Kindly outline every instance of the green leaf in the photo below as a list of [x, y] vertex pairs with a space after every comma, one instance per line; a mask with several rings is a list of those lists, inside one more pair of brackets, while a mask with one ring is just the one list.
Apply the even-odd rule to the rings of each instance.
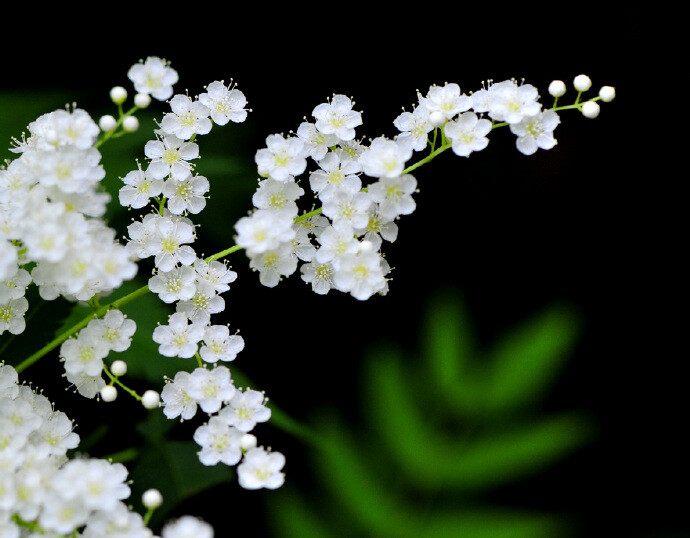
[[453, 290], [445, 290], [435, 295], [426, 308], [424, 330], [422, 335], [423, 351], [434, 388], [434, 392], [438, 391], [438, 396], [444, 397], [449, 410], [454, 412], [460, 417], [466, 419], [476, 416], [484, 400], [481, 380], [475, 364], [472, 360], [475, 355], [475, 340], [470, 319], [458, 292]]
[[287, 486], [283, 486], [278, 500], [270, 513], [274, 536], [282, 536], [286, 538], [325, 538], [333, 536], [333, 532], [329, 532], [316, 516], [313, 505], [307, 506], [305, 502], [301, 500], [297, 491]]
[[495, 413], [505, 413], [533, 405], [539, 401], [558, 375], [575, 343], [580, 331], [580, 322], [578, 316], [570, 309], [559, 305], [548, 309], [544, 312], [503, 337], [487, 356], [489, 383], [485, 400], [485, 410]]
[[460, 436], [455, 439], [442, 430], [434, 429], [435, 417], [424, 414], [416, 402], [418, 395], [406, 381], [399, 358], [391, 351], [382, 350], [375, 354], [377, 359], [368, 361], [370, 385], [369, 418], [408, 481], [424, 489], [451, 487], [458, 490], [486, 489], [531, 475], [551, 464], [590, 440], [591, 428], [586, 418], [579, 414], [570, 414], [505, 428], [481, 428], [478, 434]]
[[331, 522], [332, 525], [348, 525], [352, 519], [368, 532], [391, 533], [403, 536], [407, 525], [407, 514], [398, 508], [394, 494], [386, 484], [381, 481], [380, 468], [371, 466], [373, 452], [368, 452], [365, 446], [353, 443], [354, 437], [344, 426], [336, 416], [330, 416], [320, 422], [318, 430], [326, 442], [323, 446], [328, 448], [314, 453], [314, 460], [322, 486], [330, 494], [341, 509], [341, 520]]

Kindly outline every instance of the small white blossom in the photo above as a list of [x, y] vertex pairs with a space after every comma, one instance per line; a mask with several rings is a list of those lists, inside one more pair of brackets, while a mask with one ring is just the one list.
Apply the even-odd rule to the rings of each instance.
[[250, 431], [259, 423], [265, 422], [269, 420], [271, 416], [271, 410], [264, 405], [265, 401], [263, 393], [248, 389], [243, 392], [237, 391], [233, 398], [229, 402], [220, 412], [218, 416], [222, 418], [228, 424], [235, 427], [240, 431], [246, 433]]
[[467, 112], [459, 116], [456, 120], [449, 122], [444, 125], [444, 132], [447, 138], [451, 139], [453, 152], [460, 156], [468, 156], [473, 152], [482, 150], [487, 147], [489, 141], [486, 135], [491, 131], [492, 127], [491, 122], [485, 119], [478, 119], [477, 115], [473, 112]]
[[147, 142], [144, 149], [146, 157], [151, 159], [147, 169], [148, 174], [154, 179], [163, 179], [169, 176], [173, 179], [179, 181], [183, 180], [190, 176], [192, 167], [190, 161], [199, 157], [199, 153], [198, 144], [191, 142], [187, 142], [174, 135], [167, 135], [158, 140], [154, 140]]
[[235, 465], [240, 461], [242, 454], [240, 443], [244, 434], [226, 423], [222, 418], [216, 416], [210, 418], [207, 424], [201, 426], [194, 432], [194, 441], [201, 446], [202, 450], [198, 453], [201, 463], [208, 466], [221, 462], [227, 465]]
[[174, 135], [183, 140], [188, 140], [195, 134], [207, 134], [212, 129], [212, 123], [209, 118], [210, 110], [202, 104], [191, 100], [188, 96], [179, 94], [171, 98], [170, 105], [172, 112], [164, 114], [161, 124], [161, 128], [164, 133]]
[[204, 325], [197, 323], [190, 323], [187, 317], [181, 313], [176, 313], [169, 316], [168, 325], [161, 325], [155, 328], [153, 334], [153, 341], [160, 344], [159, 349], [160, 354], [169, 357], [175, 356], [183, 358], [189, 358], [194, 356], [198, 350], [198, 343], [202, 340], [204, 332]]
[[548, 110], [533, 116], [526, 116], [521, 122], [509, 125], [512, 133], [518, 136], [516, 143], [518, 150], [525, 155], [529, 155], [533, 154], [540, 148], [546, 150], [553, 148], [557, 143], [552, 133], [560, 122], [560, 120], [556, 112]]
[[176, 71], [170, 67], [166, 61], [156, 57], [150, 57], [144, 62], [138, 63], [131, 67], [128, 73], [128, 78], [132, 81], [137, 92], [143, 94], [149, 94], [157, 100], [162, 101], [169, 99], [173, 95], [173, 90], [172, 86], [178, 81], [178, 75]]
[[257, 447], [247, 451], [243, 460], [237, 469], [239, 484], [246, 489], [258, 489], [263, 488], [276, 489], [283, 485], [285, 477], [281, 471], [285, 464], [285, 457], [280, 452], [268, 452], [262, 447]]
[[205, 362], [211, 363], [215, 363], [219, 361], [230, 361], [234, 360], [239, 352], [243, 350], [245, 344], [243, 338], [238, 335], [230, 335], [228, 326], [211, 325], [205, 328], [203, 340], [203, 345], [200, 350], [200, 355]]
[[208, 85], [207, 92], [198, 96], [199, 102], [209, 109], [212, 120], [219, 125], [225, 125], [230, 121], [237, 123], [245, 121], [247, 114], [246, 106], [247, 102], [245, 95], [238, 89], [225, 86], [224, 82], [216, 81]]
[[334, 95], [332, 100], [328, 103], [323, 103], [314, 108], [312, 115], [316, 118], [315, 126], [322, 134], [329, 135], [336, 135], [340, 140], [347, 141], [352, 140], [355, 135], [355, 128], [363, 123], [361, 113], [352, 110], [352, 101], [347, 96], [341, 95]]
[[285, 181], [304, 172], [306, 168], [306, 159], [307, 151], [303, 141], [299, 138], [295, 137], [285, 138], [277, 133], [266, 137], [266, 148], [258, 150], [255, 157], [255, 161], [258, 166], [259, 173], [264, 176], [268, 176], [278, 181]]

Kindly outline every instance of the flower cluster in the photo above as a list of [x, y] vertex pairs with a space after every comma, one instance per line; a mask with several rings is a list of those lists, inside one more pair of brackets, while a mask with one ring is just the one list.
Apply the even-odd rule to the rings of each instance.
[[[416, 181], [411, 176], [398, 173], [379, 175], [374, 161], [385, 158], [391, 150], [395, 153], [400, 150], [408, 159], [411, 153], [393, 141], [377, 140], [367, 149], [355, 140], [355, 128], [362, 124], [361, 113], [354, 110], [352, 101], [344, 95], [335, 95], [330, 102], [319, 104], [312, 112], [315, 122], [302, 122], [294, 136], [271, 135], [266, 140], [266, 148], [258, 150], [255, 158], [260, 176], [264, 176], [252, 200], [256, 211], [236, 222], [237, 244], [245, 249], [250, 259], [250, 267], [259, 272], [261, 283], [269, 287], [276, 286], [281, 278], [296, 272], [299, 260], [304, 262], [301, 268], [302, 277], [318, 294], [325, 294], [334, 287], [359, 299], [366, 299], [376, 292], [385, 293], [387, 289], [387, 274], [390, 268], [379, 251], [382, 239], [394, 240], [397, 235], [396, 217], [414, 211], [414, 202], [410, 195], [416, 188]], [[309, 175], [309, 187], [323, 204], [322, 215], [299, 215], [297, 200], [306, 192], [297, 183], [297, 177], [306, 171], [309, 157], [320, 167]], [[364, 190], [359, 175], [363, 172], [380, 178], [379, 182]]]
[[[0, 363], [0, 536], [7, 538], [79, 535], [85, 538], [152, 538], [153, 534], [146, 526], [142, 517], [129, 509], [124, 502], [130, 495], [127, 469], [121, 464], [93, 458], [68, 459], [67, 451], [78, 447], [79, 437], [73, 430], [73, 424], [65, 414], [56, 410], [45, 396], [18, 382], [18, 376], [13, 367]], [[163, 536], [173, 538], [187, 535], [176, 529], [183, 525], [211, 528], [195, 518], [187, 517], [168, 524], [163, 531]], [[195, 535], [212, 537], [212, 532], [208, 533]]]
[[101, 220], [110, 196], [101, 190], [100, 183], [106, 173], [100, 163], [101, 155], [95, 145], [100, 129], [85, 111], [77, 108], [55, 111], [41, 116], [28, 126], [30, 136], [15, 141], [14, 153], [21, 154], [0, 171], [0, 308], [0, 334], [7, 330], [15, 334], [22, 332], [25, 326], [23, 317], [28, 307], [23, 291], [31, 281], [38, 285], [41, 298], [49, 300], [62, 296], [68, 299], [86, 301], [98, 294], [107, 294], [135, 275], [137, 269], [124, 247], [115, 240], [115, 232]]
[[130, 346], [132, 338], [136, 330], [136, 323], [117, 309], [113, 309], [108, 311], [102, 319], [94, 319], [73, 338], [66, 340], [60, 348], [60, 355], [64, 365], [67, 379], [83, 397], [94, 398], [107, 385], [103, 379], [104, 361], [111, 351], [120, 352], [127, 350]]
[[240, 391], [234, 386], [229, 368], [216, 364], [233, 361], [244, 346], [244, 340], [237, 334], [231, 334], [228, 326], [211, 324], [211, 316], [225, 310], [225, 301], [221, 294], [227, 291], [238, 276], [221, 261], [199, 258], [191, 246], [195, 239], [195, 226], [188, 216], [204, 210], [210, 185], [206, 178], [195, 174], [194, 160], [199, 159], [199, 149], [194, 139], [209, 132], [214, 125], [243, 122], [247, 118], [246, 99], [240, 90], [217, 80], [206, 87], [206, 92], [193, 99], [185, 95], [174, 95], [170, 101], [171, 111], [163, 116], [156, 139], [148, 142], [144, 150], [148, 162], [145, 169], [139, 168], [126, 175], [119, 197], [122, 205], [135, 209], [146, 207], [154, 199], [153, 211], [129, 226], [129, 251], [137, 258], [154, 257], [155, 272], [149, 281], [149, 287], [163, 302], [176, 305], [176, 312], [154, 330], [153, 339], [159, 346], [159, 353], [166, 357], [196, 358], [200, 366], [192, 372], [180, 371], [167, 382], [161, 395], [167, 418], [191, 419], [199, 408], [210, 416], [208, 422], [197, 429], [194, 438], [201, 448], [199, 458], [204, 465], [237, 465], [248, 450], [254, 455], [238, 467], [240, 484], [248, 488], [277, 487], [283, 483], [282, 464], [276, 468], [276, 460], [285, 461], [280, 453], [269, 454], [256, 446], [256, 438], [248, 433], [256, 423], [269, 420], [270, 410], [264, 406], [264, 394], [252, 390]]

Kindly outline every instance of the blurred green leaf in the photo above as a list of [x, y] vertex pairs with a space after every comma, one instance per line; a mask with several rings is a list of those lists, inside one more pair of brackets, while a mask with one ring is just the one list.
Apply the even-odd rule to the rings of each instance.
[[283, 486], [284, 491], [280, 491], [280, 500], [275, 505], [272, 511], [272, 525], [274, 529], [274, 533], [289, 538], [319, 538], [332, 536], [332, 533], [322, 524], [314, 513], [313, 508], [302, 501], [296, 491], [292, 490], [289, 486]]
[[[511, 332], [485, 355], [476, 350], [467, 315], [458, 297], [446, 291], [430, 303], [422, 339], [424, 360], [411, 362], [393, 344], [380, 345], [365, 354], [362, 378], [366, 389], [362, 407], [367, 426], [358, 425], [355, 431], [334, 413], [319, 421], [315, 428], [322, 440], [314, 444], [315, 472], [322, 490], [306, 512], [307, 501], [290, 499], [297, 512], [292, 520], [288, 512], [273, 514], [281, 535], [406, 537], [556, 537], [570, 534], [569, 523], [560, 515], [478, 505], [474, 497], [537, 474], [588, 443], [594, 434], [591, 422], [583, 413], [573, 412], [540, 417], [534, 408], [554, 381], [575, 342], [579, 329], [578, 317], [568, 308], [553, 307]], [[458, 496], [455, 504], [450, 492]]]
[[489, 385], [486, 389], [485, 407], [487, 412], [506, 413], [515, 408], [524, 408], [539, 401], [560, 372], [579, 334], [581, 324], [574, 312], [564, 307], [556, 306], [548, 309], [503, 337], [488, 354]]

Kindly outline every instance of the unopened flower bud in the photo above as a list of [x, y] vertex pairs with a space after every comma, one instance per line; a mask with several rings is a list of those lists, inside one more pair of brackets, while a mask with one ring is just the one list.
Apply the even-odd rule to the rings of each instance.
[[111, 131], [115, 129], [117, 125], [117, 121], [113, 116], [109, 115], [103, 115], [99, 120], [99, 126], [101, 130], [106, 132]]
[[142, 503], [147, 509], [152, 510], [158, 508], [163, 502], [163, 498], [161, 493], [156, 489], [149, 489], [144, 492], [142, 496]]
[[560, 80], [555, 80], [550, 83], [548, 90], [549, 94], [554, 97], [559, 97], [563, 96], [566, 92], [566, 86], [564, 82]]
[[586, 118], [593, 119], [599, 115], [600, 111], [600, 107], [597, 102], [589, 101], [584, 103], [582, 107], [582, 113]]
[[139, 127], [139, 123], [138, 119], [134, 116], [129, 116], [124, 119], [122, 124], [123, 128], [126, 132], [135, 132]]
[[118, 105], [123, 104], [127, 97], [127, 93], [126, 89], [120, 86], [114, 86], [110, 91], [110, 97], [113, 102]]
[[150, 95], [141, 93], [139, 93], [135, 95], [134, 99], [134, 103], [137, 107], [142, 108], [146, 108], [150, 105], [151, 101], [151, 99]]
[[159, 393], [153, 390], [148, 390], [143, 394], [141, 402], [143, 406], [147, 409], [153, 409], [158, 407], [160, 402], [160, 397]]
[[599, 95], [603, 102], [609, 102], [614, 99], [616, 95], [614, 87], [608, 86], [603, 86], [600, 90]]
[[100, 393], [101, 399], [105, 402], [110, 402], [114, 401], [117, 397], [117, 389], [111, 385], [107, 385], [101, 389]]
[[583, 92], [589, 90], [592, 84], [591, 80], [588, 76], [584, 75], [578, 75], [573, 82], [575, 89], [579, 92]]
[[250, 434], [246, 434], [241, 437], [240, 442], [240, 447], [244, 450], [249, 450], [257, 446], [257, 439], [254, 435]]
[[429, 119], [431, 123], [434, 127], [438, 127], [444, 124], [445, 122], [445, 117], [441, 112], [437, 111], [432, 111], [429, 116]]
[[111, 373], [116, 376], [121, 376], [126, 374], [127, 370], [127, 363], [121, 360], [117, 360], [112, 363], [111, 368]]

